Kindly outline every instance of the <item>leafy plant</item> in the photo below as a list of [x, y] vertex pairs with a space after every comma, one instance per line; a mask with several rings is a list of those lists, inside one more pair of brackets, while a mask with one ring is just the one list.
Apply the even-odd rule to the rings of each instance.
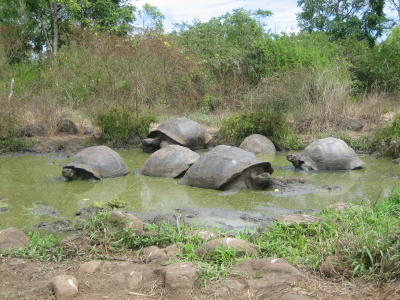
[[393, 120], [387, 127], [383, 128], [377, 132], [374, 138], [373, 145], [373, 149], [381, 154], [381, 155], [396, 158], [400, 157], [400, 113], [398, 113]]
[[267, 110], [256, 112], [251, 111], [242, 113], [236, 113], [222, 121], [221, 127], [218, 133], [218, 137], [221, 142], [234, 145], [239, 145], [246, 136], [257, 133], [258, 134], [264, 135], [272, 140], [277, 145], [284, 146], [288, 140], [292, 144], [296, 144], [295, 139], [296, 139], [286, 124], [285, 118], [281, 114]]
[[149, 131], [150, 124], [156, 121], [155, 120], [154, 116], [148, 113], [142, 113], [137, 115], [120, 107], [114, 107], [107, 111], [98, 112], [95, 117], [95, 122], [101, 129], [101, 140], [113, 146], [121, 146], [128, 145], [132, 137], [136, 135], [142, 138], [146, 136]]

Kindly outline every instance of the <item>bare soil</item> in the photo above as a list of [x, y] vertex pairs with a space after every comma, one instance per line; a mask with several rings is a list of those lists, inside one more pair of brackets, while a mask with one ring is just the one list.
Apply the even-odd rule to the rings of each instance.
[[[32, 299], [38, 300], [55, 299], [50, 282], [55, 276], [64, 274], [76, 276], [79, 286], [79, 293], [74, 299], [174, 299], [297, 299], [366, 299], [393, 300], [400, 299], [400, 283], [387, 283], [381, 286], [375, 283], [358, 281], [351, 282], [343, 280], [322, 278], [319, 274], [315, 274], [303, 270], [306, 280], [298, 283], [279, 285], [273, 288], [256, 290], [246, 290], [227, 284], [232, 279], [237, 279], [237, 275], [233, 275], [222, 282], [212, 283], [202, 287], [197, 281], [194, 289], [186, 290], [171, 290], [164, 286], [163, 281], [154, 271], [162, 266], [158, 262], [144, 263], [138, 258], [130, 257], [102, 261], [101, 267], [93, 273], [82, 272], [79, 268], [84, 261], [77, 259], [60, 263], [51, 263], [13, 258], [0, 258], [0, 299]], [[121, 276], [134, 270], [143, 273], [143, 281], [138, 288], [129, 288]]]

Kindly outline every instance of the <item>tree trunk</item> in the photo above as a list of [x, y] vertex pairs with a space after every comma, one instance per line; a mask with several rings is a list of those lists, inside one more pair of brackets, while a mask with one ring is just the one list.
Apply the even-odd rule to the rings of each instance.
[[59, 36], [58, 19], [58, 5], [57, 1], [52, 1], [51, 4], [51, 11], [52, 23], [53, 31], [52, 48], [53, 54], [56, 55], [58, 51]]

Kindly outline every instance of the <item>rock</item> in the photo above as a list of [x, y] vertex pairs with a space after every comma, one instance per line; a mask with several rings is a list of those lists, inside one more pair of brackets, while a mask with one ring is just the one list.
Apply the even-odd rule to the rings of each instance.
[[193, 232], [192, 233], [191, 237], [197, 237], [204, 241], [206, 240], [213, 239], [217, 238], [217, 234], [214, 232], [209, 231], [205, 230], [197, 230]]
[[276, 153], [276, 149], [274, 145], [271, 140], [264, 136], [259, 134], [252, 134], [244, 139], [242, 143], [240, 144], [240, 148], [256, 154], [262, 154], [273, 155]]
[[229, 279], [225, 281], [224, 286], [229, 292], [234, 293], [242, 292], [248, 290], [249, 287], [248, 286], [247, 282], [244, 280]]
[[207, 242], [198, 248], [196, 252], [199, 256], [203, 256], [211, 254], [216, 248], [231, 248], [235, 250], [238, 256], [242, 255], [246, 253], [249, 255], [256, 255], [258, 251], [255, 245], [246, 241], [240, 239], [234, 238], [222, 238], [213, 240]]
[[75, 277], [68, 275], [60, 275], [52, 279], [51, 283], [54, 291], [55, 293], [56, 299], [61, 300], [68, 299], [72, 299], [74, 296], [78, 294], [78, 283]]
[[178, 263], [169, 265], [165, 267], [155, 270], [155, 273], [161, 276], [165, 286], [166, 287], [173, 290], [180, 289], [191, 289], [193, 288], [199, 272], [196, 264], [192, 263], [185, 263], [181, 262], [183, 263]]
[[137, 289], [141, 287], [143, 283], [143, 279], [144, 277], [142, 272], [133, 269], [131, 270], [120, 272], [118, 273], [113, 276], [113, 280], [121, 284], [125, 285], [126, 288], [131, 290], [132, 289]]
[[6, 213], [8, 210], [8, 208], [6, 207], [0, 207], [0, 215], [2, 213]]
[[322, 189], [330, 191], [340, 191], [341, 189], [341, 187], [333, 185], [325, 185], [321, 186]]
[[27, 137], [33, 137], [40, 136], [44, 136], [46, 132], [43, 126], [36, 124], [28, 124], [30, 125], [26, 125], [23, 130], [23, 135]]
[[344, 266], [344, 262], [338, 256], [334, 255], [327, 257], [320, 267], [320, 272], [327, 277], [337, 277], [343, 275], [346, 269]]
[[156, 246], [150, 246], [142, 249], [142, 254], [144, 255], [144, 259], [146, 263], [156, 260], [162, 260], [167, 259], [167, 255], [165, 249], [162, 249]]
[[97, 272], [101, 267], [103, 263], [102, 261], [91, 261], [84, 263], [80, 265], [79, 270], [79, 272], [83, 273], [87, 273], [91, 274]]
[[393, 162], [393, 163], [398, 164], [400, 165], [400, 158], [396, 158], [398, 159], [394, 159]]
[[345, 210], [346, 209], [350, 207], [351, 206], [347, 203], [343, 202], [339, 202], [332, 204], [326, 207], [329, 209], [332, 209], [340, 212]]
[[289, 293], [285, 294], [281, 297], [280, 296], [279, 300], [316, 300], [316, 298], [307, 295], [303, 295], [294, 293]]
[[72, 120], [68, 119], [63, 119], [58, 123], [57, 128], [57, 132], [59, 133], [72, 135], [76, 135], [78, 132], [79, 131], [77, 126]]
[[302, 214], [286, 214], [275, 217], [275, 220], [280, 223], [291, 226], [297, 224], [307, 226], [316, 223], [322, 222], [323, 218]]
[[29, 243], [29, 239], [24, 232], [18, 229], [11, 227], [0, 231], [0, 251], [3, 251], [12, 250], [24, 247]]
[[235, 273], [249, 279], [247, 281], [249, 288], [255, 290], [272, 288], [278, 285], [295, 283], [305, 279], [304, 275], [301, 272], [284, 260], [275, 258], [268, 258], [264, 259], [254, 259], [242, 262], [234, 266], [232, 270]]
[[118, 220], [123, 223], [125, 227], [133, 229], [135, 232], [142, 233], [144, 228], [144, 224], [140, 219], [133, 215], [117, 210], [113, 210], [111, 213], [111, 217]]
[[353, 119], [348, 119], [345, 123], [346, 129], [353, 131], [361, 131], [363, 129], [363, 125], [360, 121]]
[[75, 213], [75, 216], [84, 219], [88, 219], [88, 218], [101, 212], [105, 210], [104, 209], [100, 207], [95, 206], [91, 206], [89, 207], [83, 208], [79, 210]]
[[164, 249], [165, 252], [167, 257], [170, 258], [176, 257], [176, 255], [180, 253], [180, 251], [179, 247], [175, 244], [169, 246]]
[[34, 229], [42, 230], [56, 233], [63, 232], [73, 232], [77, 230], [73, 227], [72, 227], [69, 221], [64, 221], [58, 220], [60, 221], [48, 222], [41, 222], [36, 225], [33, 226]]

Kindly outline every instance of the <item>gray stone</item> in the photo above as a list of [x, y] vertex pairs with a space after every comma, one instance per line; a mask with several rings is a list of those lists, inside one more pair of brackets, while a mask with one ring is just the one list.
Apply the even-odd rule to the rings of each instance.
[[43, 127], [43, 126], [36, 124], [29, 124], [25, 126], [23, 130], [23, 135], [29, 137], [44, 136], [45, 134], [45, 130]]
[[360, 121], [353, 119], [349, 119], [345, 122], [346, 126], [346, 129], [353, 131], [361, 131], [363, 129], [363, 125]]
[[297, 224], [307, 226], [316, 223], [321, 223], [323, 219], [321, 218], [303, 214], [286, 214], [275, 217], [275, 220], [280, 223], [287, 225], [292, 226]]
[[161, 276], [165, 286], [166, 287], [173, 290], [180, 289], [191, 289], [193, 288], [199, 272], [196, 264], [192, 263], [175, 263], [177, 264], [172, 264], [162, 268], [155, 270], [155, 273]]
[[204, 244], [197, 249], [196, 253], [200, 256], [204, 256], [210, 254], [218, 248], [231, 248], [235, 250], [237, 255], [239, 256], [247, 253], [249, 255], [256, 255], [258, 251], [255, 245], [246, 241], [240, 239], [234, 238], [219, 238], [221, 239], [212, 240]]
[[69, 119], [62, 119], [58, 124], [57, 128], [57, 132], [60, 133], [66, 134], [75, 135], [79, 132], [77, 125], [71, 120]]
[[24, 232], [18, 229], [11, 227], [0, 231], [0, 251], [14, 250], [15, 249], [21, 248], [25, 246], [29, 243], [29, 239]]
[[400, 158], [396, 158], [398, 159], [394, 159], [393, 162], [393, 163], [398, 164], [400, 165]]
[[75, 277], [68, 275], [60, 275], [52, 279], [51, 283], [57, 300], [71, 299], [78, 294], [78, 283]]
[[304, 275], [298, 270], [284, 260], [275, 258], [268, 258], [264, 259], [255, 259], [242, 262], [234, 266], [232, 270], [234, 273], [249, 279], [247, 281], [250, 289], [256, 290], [272, 288], [284, 284], [292, 284], [305, 279]]
[[252, 134], [244, 139], [242, 143], [240, 144], [240, 148], [252, 152], [256, 154], [262, 154], [273, 155], [276, 153], [276, 149], [274, 145], [271, 140], [264, 136], [259, 134]]
[[101, 267], [103, 263], [104, 262], [100, 261], [96, 260], [97, 261], [91, 261], [81, 264], [79, 268], [79, 272], [83, 273], [87, 273], [91, 274], [97, 272]]
[[141, 233], [143, 232], [144, 224], [140, 219], [133, 215], [117, 210], [113, 210], [111, 214], [111, 217], [116, 219], [123, 223], [125, 227], [133, 229], [136, 232]]
[[347, 203], [343, 202], [337, 202], [333, 204], [332, 204], [326, 207], [329, 209], [335, 210], [339, 212], [343, 211], [351, 206]]
[[162, 260], [167, 259], [167, 255], [165, 249], [162, 249], [156, 246], [150, 246], [142, 249], [142, 253], [144, 256], [144, 258], [145, 262], [149, 262], [157, 260]]

